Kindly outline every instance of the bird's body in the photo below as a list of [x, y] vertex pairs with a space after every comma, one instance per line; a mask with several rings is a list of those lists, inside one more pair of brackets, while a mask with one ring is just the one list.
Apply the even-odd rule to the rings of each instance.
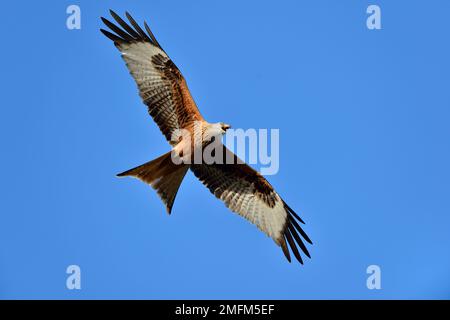
[[[161, 47], [145, 22], [146, 33], [127, 12], [126, 14], [131, 26], [111, 10], [111, 14], [120, 27], [104, 18], [101, 19], [114, 33], [101, 29], [103, 33], [112, 40], [121, 53], [124, 60], [139, 89], [140, 95], [150, 114], [172, 147], [171, 151], [145, 164], [119, 174], [119, 176], [134, 176], [152, 186], [158, 193], [170, 214], [179, 187], [189, 168], [205, 186], [231, 210], [246, 218], [275, 241], [282, 248], [286, 258], [290, 261], [289, 245], [296, 258], [303, 263], [297, 245], [309, 258], [309, 254], [303, 241], [312, 242], [300, 226], [303, 221], [283, 200], [264, 177], [246, 164], [220, 142], [220, 138], [230, 126], [222, 122], [214, 123], [207, 122], [200, 113], [189, 91], [186, 81], [179, 70]], [[196, 154], [201, 153], [214, 142], [217, 152], [213, 162], [209, 162], [202, 158], [197, 159]]]

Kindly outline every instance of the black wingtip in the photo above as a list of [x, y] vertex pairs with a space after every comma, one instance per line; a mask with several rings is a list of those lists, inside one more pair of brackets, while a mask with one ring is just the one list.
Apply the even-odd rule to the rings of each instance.
[[129, 11], [126, 11], [125, 14], [128, 19], [131, 19], [129, 18], [133, 19], [132, 16]]
[[105, 36], [111, 40], [116, 44], [120, 43], [120, 42], [124, 40], [122, 39], [116, 35], [104, 29], [100, 29], [100, 30]]
[[142, 41], [147, 42], [157, 47], [164, 52], [164, 50], [156, 39], [152, 32], [144, 20], [145, 32], [139, 25], [136, 21], [127, 10], [124, 14], [130, 23], [125, 22], [116, 12], [110, 9], [109, 11], [116, 24], [104, 17], [101, 17], [102, 22], [113, 32], [109, 32], [102, 31], [107, 37], [115, 42], [116, 46], [125, 43], [131, 43], [137, 41]]
[[286, 241], [284, 237], [283, 236], [279, 242], [279, 246], [280, 245], [285, 256], [289, 263], [291, 263], [291, 259], [288, 247], [287, 246]]
[[284, 204], [286, 210], [290, 213], [296, 218], [298, 219], [300, 223], [305, 224], [305, 223], [295, 211], [283, 200], [283, 204]]
[[137, 33], [141, 36], [142, 39], [151, 43], [155, 45], [150, 38], [149, 35], [146, 34], [132, 16], [127, 11], [125, 14], [127, 18], [131, 24], [135, 29]]
[[309, 257], [307, 258], [311, 258], [310, 254], [302, 240], [296, 231], [292, 224], [289, 224], [286, 231], [285, 232], [291, 234], [295, 240], [295, 241], [305, 255]]
[[289, 215], [289, 220], [290, 222], [301, 235], [308, 243], [313, 244], [309, 237], [308, 236], [301, 227], [295, 219], [294, 217], [290, 216]]
[[294, 255], [299, 263], [303, 265], [303, 261], [299, 252], [295, 244], [292, 236], [289, 229], [285, 231], [285, 238], [289, 244], [290, 247]]
[[300, 263], [303, 264], [302, 258], [300, 254], [300, 250], [306, 256], [311, 259], [311, 256], [304, 242], [306, 242], [312, 245], [313, 244], [311, 240], [302, 228], [299, 223], [304, 223], [302, 219], [283, 201], [283, 204], [287, 215], [284, 229], [283, 233], [284, 239], [284, 243], [289, 245], [289, 248]]

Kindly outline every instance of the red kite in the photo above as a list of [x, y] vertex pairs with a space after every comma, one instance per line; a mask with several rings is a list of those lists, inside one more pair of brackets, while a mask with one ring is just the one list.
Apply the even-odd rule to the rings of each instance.
[[[170, 214], [179, 187], [188, 169], [219, 199], [232, 211], [237, 213], [254, 224], [280, 246], [287, 259], [291, 261], [288, 245], [299, 262], [303, 263], [298, 247], [306, 256], [310, 257], [304, 241], [313, 244], [300, 225], [303, 221], [283, 200], [264, 177], [241, 160], [231, 151], [220, 143], [223, 159], [233, 159], [232, 163], [226, 161], [211, 163], [176, 163], [173, 158], [174, 154], [180, 157], [192, 157], [194, 153], [182, 154], [188, 144], [194, 148], [204, 148], [217, 138], [224, 134], [230, 126], [224, 123], [209, 123], [201, 115], [192, 97], [182, 74], [160, 45], [145, 22], [145, 32], [127, 12], [126, 14], [129, 24], [111, 10], [111, 14], [117, 25], [102, 17], [102, 21], [112, 32], [102, 29], [102, 33], [114, 42], [138, 87], [139, 93], [151, 116], [171, 145], [172, 150], [156, 159], [117, 175], [121, 176], [133, 176], [152, 186], [161, 198]], [[192, 139], [174, 138], [181, 129], [192, 133]], [[200, 135], [194, 132], [196, 125], [200, 127]], [[201, 144], [196, 144], [196, 138], [200, 138]]]

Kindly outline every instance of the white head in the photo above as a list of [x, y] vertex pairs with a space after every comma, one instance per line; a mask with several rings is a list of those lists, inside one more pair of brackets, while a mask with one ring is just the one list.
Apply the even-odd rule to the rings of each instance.
[[205, 134], [204, 139], [207, 141], [211, 140], [212, 137], [220, 137], [220, 136], [225, 134], [228, 129], [232, 127], [231, 126], [222, 122], [218, 122], [218, 123], [211, 124], [205, 132]]
[[222, 132], [222, 134], [225, 134], [227, 130], [231, 128], [232, 127], [228, 124], [221, 122], [217, 123], [220, 125]]

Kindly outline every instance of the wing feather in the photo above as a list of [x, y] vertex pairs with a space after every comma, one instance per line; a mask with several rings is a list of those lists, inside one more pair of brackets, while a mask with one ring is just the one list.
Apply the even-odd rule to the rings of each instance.
[[[150, 38], [148, 36], [142, 29], [138, 24], [127, 11], [126, 13], [127, 19], [128, 19], [135, 29], [138, 32], [142, 39], [146, 40], [150, 42], [151, 42]], [[157, 46], [160, 48], [160, 47], [158, 44]], [[154, 42], [153, 44], [155, 44]]]
[[130, 23], [130, 25], [111, 10], [112, 16], [118, 25], [102, 17], [102, 21], [112, 32], [101, 29], [102, 34], [112, 40], [121, 53], [126, 64], [139, 89], [139, 93], [150, 114], [168, 141], [172, 143], [172, 136], [175, 130], [187, 127], [194, 121], [204, 121], [191, 95], [184, 78], [179, 70], [162, 48], [145, 22], [146, 33], [127, 11], [126, 16]]
[[[191, 169], [196, 177], [218, 198], [230, 209], [257, 226], [260, 230], [273, 239], [282, 249], [287, 259], [291, 261], [288, 247], [290, 247], [293, 254], [299, 262], [303, 263], [299, 249], [308, 257], [311, 257], [303, 241], [313, 244], [298, 223], [304, 223], [300, 218], [283, 200], [263, 176], [243, 162], [227, 148], [223, 146], [224, 161], [220, 163], [208, 164], [191, 164]], [[225, 159], [234, 159], [233, 164], [225, 163]]]
[[118, 22], [123, 29], [127, 32], [135, 39], [142, 37], [143, 36], [139, 34], [134, 30], [136, 29], [131, 28], [121, 17], [114, 12], [115, 11], [110, 10], [110, 13], [113, 18]]

